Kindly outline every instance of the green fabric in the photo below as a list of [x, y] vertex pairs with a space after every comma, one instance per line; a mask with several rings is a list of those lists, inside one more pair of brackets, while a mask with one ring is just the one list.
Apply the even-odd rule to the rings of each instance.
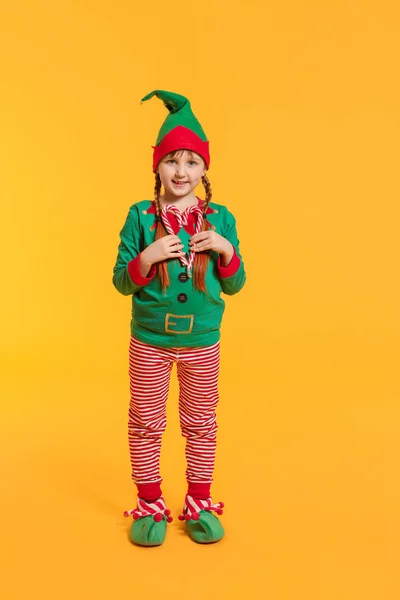
[[196, 542], [205, 544], [219, 541], [224, 535], [224, 530], [218, 518], [210, 512], [202, 510], [199, 514], [199, 520], [193, 520], [193, 519], [186, 521], [186, 526], [189, 536]]
[[[178, 280], [178, 275], [187, 271], [178, 259], [170, 259], [168, 263], [170, 285], [164, 296], [158, 275], [144, 286], [137, 286], [130, 277], [127, 266], [140, 252], [155, 240], [155, 231], [152, 226], [155, 222], [155, 214], [147, 212], [151, 205], [151, 201], [145, 200], [132, 205], [121, 233], [117, 259], [114, 267], [113, 284], [122, 295], [132, 295], [132, 309], [131, 334], [141, 342], [163, 347], [191, 347], [212, 345], [220, 339], [220, 328], [225, 306], [221, 293], [232, 295], [240, 291], [246, 279], [243, 261], [234, 275], [220, 279], [217, 267], [218, 254], [210, 251], [210, 259], [206, 277], [207, 294], [195, 289], [191, 279], [183, 283]], [[216, 212], [207, 215], [207, 220], [215, 227], [216, 231], [231, 242], [240, 258], [241, 257], [234, 216], [223, 206], [211, 202], [209, 207]], [[165, 332], [166, 313], [182, 316], [194, 315], [192, 333], [174, 333], [176, 331], [189, 329], [190, 318], [171, 319], [174, 332]], [[191, 236], [182, 227], [178, 235], [184, 245], [184, 252], [189, 250], [188, 242]], [[181, 293], [185, 293], [189, 299], [184, 303], [180, 303], [176, 297]]]
[[167, 522], [165, 517], [159, 522], [154, 521], [153, 516], [146, 516], [133, 521], [130, 531], [130, 540], [136, 544], [143, 546], [156, 546], [161, 545], [164, 541], [166, 536]]
[[144, 102], [152, 98], [154, 95], [162, 101], [169, 112], [159, 132], [156, 142], [157, 147], [162, 140], [171, 130], [180, 125], [185, 127], [191, 130], [199, 136], [202, 141], [207, 141], [206, 134], [192, 111], [189, 100], [185, 97], [174, 93], [162, 90], [156, 90], [142, 98], [141, 102]]

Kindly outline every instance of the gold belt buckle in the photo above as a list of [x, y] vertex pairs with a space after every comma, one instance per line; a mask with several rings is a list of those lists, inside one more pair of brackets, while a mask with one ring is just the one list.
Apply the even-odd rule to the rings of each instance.
[[[165, 320], [165, 331], [174, 333], [179, 334], [186, 334], [191, 333], [192, 329], [193, 329], [194, 315], [176, 315], [168, 313], [167, 312]], [[171, 329], [170, 326], [178, 325], [176, 321], [175, 322], [170, 320], [171, 318], [176, 319], [190, 319], [189, 329], [184, 331], [178, 331], [175, 329]]]

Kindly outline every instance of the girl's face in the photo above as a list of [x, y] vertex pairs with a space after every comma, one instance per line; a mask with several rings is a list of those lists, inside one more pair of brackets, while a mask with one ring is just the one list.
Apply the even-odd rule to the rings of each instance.
[[161, 160], [157, 168], [162, 184], [167, 192], [175, 196], [180, 197], [186, 196], [192, 192], [200, 182], [202, 177], [206, 172], [204, 161], [198, 154], [188, 150], [181, 150], [168, 154]]

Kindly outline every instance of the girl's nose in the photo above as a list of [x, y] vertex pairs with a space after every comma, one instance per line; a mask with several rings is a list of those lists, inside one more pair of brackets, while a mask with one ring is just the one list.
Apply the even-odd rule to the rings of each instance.
[[176, 169], [176, 174], [182, 176], [184, 176], [185, 173], [184, 166], [183, 164], [177, 164]]

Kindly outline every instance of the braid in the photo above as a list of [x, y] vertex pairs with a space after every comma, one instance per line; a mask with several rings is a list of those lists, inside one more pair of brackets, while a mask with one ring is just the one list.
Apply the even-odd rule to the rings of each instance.
[[160, 207], [160, 203], [159, 202], [160, 198], [161, 184], [161, 180], [159, 175], [158, 172], [155, 175], [154, 197], [154, 198], [156, 206], [156, 212], [157, 216], [161, 216], [161, 212], [159, 215], [158, 211]]
[[[161, 205], [160, 198], [161, 184], [161, 180], [157, 172], [155, 178], [156, 176], [154, 191], [154, 198], [156, 211], [157, 223], [155, 241], [165, 236], [165, 231], [162, 223], [161, 216]], [[161, 261], [157, 263], [157, 272], [161, 282], [164, 294], [166, 290], [170, 283], [169, 279], [167, 261]]]
[[206, 193], [205, 204], [204, 202], [203, 209], [203, 213], [205, 214], [209, 205], [210, 201], [211, 203], [212, 195], [211, 184], [207, 176], [205, 174], [202, 178], [202, 180]]
[[[208, 253], [205, 252], [196, 254], [193, 269], [193, 282], [196, 288], [201, 291], [206, 292], [205, 276], [210, 258]], [[206, 213], [210, 203], [212, 196], [211, 183], [205, 174], [202, 179], [206, 194], [205, 201], [202, 208], [203, 212], [203, 222], [201, 231], [207, 231], [209, 224], [206, 219]]]

